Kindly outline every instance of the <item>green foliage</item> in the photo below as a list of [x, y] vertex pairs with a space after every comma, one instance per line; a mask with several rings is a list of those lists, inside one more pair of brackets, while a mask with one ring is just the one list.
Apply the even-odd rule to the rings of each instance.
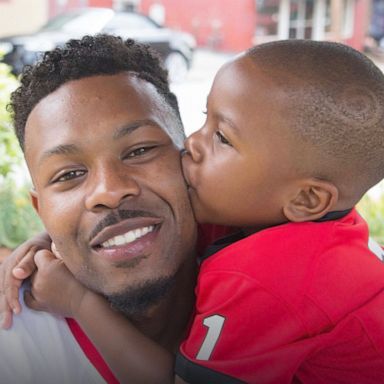
[[8, 179], [0, 185], [0, 246], [4, 246], [12, 249], [43, 229], [42, 225], [30, 202], [29, 189], [27, 185], [18, 188], [13, 180]]
[[3, 63], [0, 63], [0, 176], [5, 178], [16, 168], [14, 167], [21, 163], [22, 155], [16, 138], [12, 129], [10, 116], [6, 109], [7, 103], [8, 105], [11, 91], [17, 87], [18, 83], [15, 77], [11, 73], [9, 67]]
[[370, 235], [378, 242], [382, 245], [384, 245], [384, 193], [382, 193], [380, 197], [374, 198], [368, 195], [364, 196], [357, 206], [359, 212], [367, 221], [369, 225], [370, 231]]
[[29, 186], [26, 184], [20, 186], [16, 181], [16, 176], [21, 174], [20, 166], [23, 157], [11, 125], [11, 118], [6, 108], [10, 98], [10, 93], [19, 85], [16, 79], [10, 72], [9, 67], [0, 62], [0, 246], [4, 246], [12, 249], [36, 233], [42, 230], [42, 226], [30, 202], [29, 195]]

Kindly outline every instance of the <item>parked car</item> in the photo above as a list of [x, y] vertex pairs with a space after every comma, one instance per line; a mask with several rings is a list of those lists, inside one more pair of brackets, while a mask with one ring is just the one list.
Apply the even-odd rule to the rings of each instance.
[[195, 44], [195, 40], [192, 35], [160, 26], [147, 16], [135, 12], [117, 11], [107, 8], [97, 8], [87, 7], [62, 14], [52, 19], [39, 30], [31, 34], [0, 38], [0, 51], [4, 54], [3, 61], [11, 66], [15, 74], [21, 73], [23, 67], [28, 64], [33, 64], [43, 52], [64, 44], [68, 40], [72, 38], [81, 38], [84, 34], [92, 35], [98, 33], [107, 33], [120, 36], [125, 39], [130, 38], [148, 44], [159, 52], [169, 73], [170, 81], [179, 81], [183, 79], [191, 65]]

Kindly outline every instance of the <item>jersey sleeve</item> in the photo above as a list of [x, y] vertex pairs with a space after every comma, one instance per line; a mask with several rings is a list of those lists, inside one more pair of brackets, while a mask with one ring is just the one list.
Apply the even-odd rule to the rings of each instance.
[[282, 384], [291, 382], [296, 367], [308, 351], [306, 346], [295, 342], [306, 337], [306, 332], [302, 324], [290, 310], [287, 304], [252, 279], [242, 273], [221, 272], [200, 273], [197, 291], [196, 313], [187, 338], [182, 344], [176, 362], [176, 374], [189, 383], [236, 383], [243, 382], [252, 383], [257, 382]]

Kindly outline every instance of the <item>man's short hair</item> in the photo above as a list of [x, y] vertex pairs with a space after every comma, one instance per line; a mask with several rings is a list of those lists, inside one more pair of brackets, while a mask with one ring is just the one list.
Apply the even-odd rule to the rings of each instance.
[[384, 75], [374, 63], [364, 55], [350, 47], [339, 43], [304, 40], [285, 40], [260, 45], [252, 48], [246, 53], [260, 69], [266, 72], [288, 97], [287, 125], [296, 135], [298, 142], [308, 143], [310, 147], [317, 148], [324, 158], [333, 158], [336, 166], [352, 169], [357, 176], [356, 183], [360, 183], [360, 191], [363, 192], [384, 178]]
[[125, 41], [119, 37], [105, 34], [100, 34], [95, 36], [85, 36], [81, 39], [70, 40], [63, 46], [47, 52], [43, 56], [41, 60], [34, 65], [26, 67], [21, 76], [21, 86], [12, 94], [9, 108], [13, 117], [15, 131], [21, 147], [24, 151], [25, 137], [25, 126], [29, 115], [38, 102], [46, 96], [53, 92], [66, 82], [96, 75], [112, 75], [124, 72], [131, 72], [136, 76], [154, 85], [157, 91], [171, 108], [178, 122], [180, 134], [184, 139], [185, 135], [182, 126], [176, 96], [169, 90], [168, 74], [162, 65], [158, 55], [148, 46], [138, 43], [131, 39]]

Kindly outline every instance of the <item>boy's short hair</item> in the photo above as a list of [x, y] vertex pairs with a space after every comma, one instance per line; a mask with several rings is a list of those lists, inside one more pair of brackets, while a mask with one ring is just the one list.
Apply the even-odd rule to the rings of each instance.
[[105, 34], [101, 34], [94, 36], [85, 36], [81, 39], [70, 40], [63, 46], [47, 52], [43, 56], [41, 60], [34, 65], [26, 67], [21, 76], [21, 86], [12, 94], [9, 108], [13, 117], [15, 131], [21, 147], [24, 151], [25, 131], [25, 125], [29, 115], [39, 101], [69, 81], [97, 75], [112, 75], [124, 72], [132, 72], [138, 77], [154, 85], [157, 91], [171, 108], [178, 122], [180, 136], [185, 137], [180, 117], [176, 96], [170, 91], [167, 72], [163, 67], [156, 52], [146, 45], [138, 43], [131, 39], [124, 41], [119, 37]]
[[332, 175], [332, 167], [338, 176], [343, 171], [352, 173], [356, 176], [350, 180], [360, 197], [368, 189], [384, 178], [384, 75], [369, 58], [352, 48], [339, 43], [304, 40], [287, 40], [264, 44], [252, 48], [246, 53], [258, 67], [271, 76], [276, 85], [283, 89], [289, 106], [287, 110], [287, 126], [295, 135], [297, 142], [307, 144], [323, 156], [321, 162], [331, 169], [318, 169], [320, 178], [326, 178]]

